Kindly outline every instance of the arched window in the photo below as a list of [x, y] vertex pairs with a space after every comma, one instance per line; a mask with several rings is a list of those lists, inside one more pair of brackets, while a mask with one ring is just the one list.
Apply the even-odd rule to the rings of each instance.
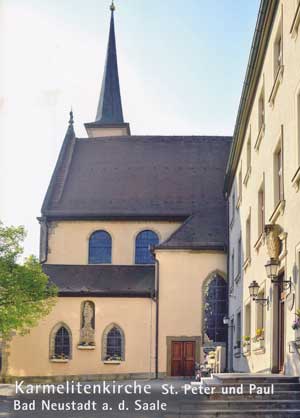
[[150, 251], [151, 247], [156, 245], [159, 243], [159, 239], [156, 233], [150, 230], [146, 230], [139, 233], [136, 238], [135, 259], [135, 263], [138, 264], [154, 264], [155, 262], [154, 258]]
[[103, 338], [103, 360], [115, 360], [124, 361], [124, 334], [122, 330], [118, 326], [113, 324], [113, 325], [109, 326], [104, 333]]
[[105, 231], [95, 231], [91, 236], [89, 242], [89, 264], [110, 264], [111, 262], [112, 243], [111, 236]]
[[209, 281], [205, 291], [204, 312], [204, 331], [208, 338], [214, 343], [219, 342], [226, 342], [227, 336], [227, 330], [226, 325], [223, 324], [223, 319], [227, 314], [228, 309], [227, 294], [227, 283], [223, 277], [218, 274], [214, 274]]
[[61, 356], [67, 358], [69, 357], [70, 353], [70, 341], [69, 334], [66, 328], [62, 326], [57, 332], [55, 338], [55, 356]]
[[71, 336], [71, 332], [67, 325], [63, 323], [58, 323], [53, 329], [50, 335], [50, 359], [70, 359], [71, 357], [72, 340]]

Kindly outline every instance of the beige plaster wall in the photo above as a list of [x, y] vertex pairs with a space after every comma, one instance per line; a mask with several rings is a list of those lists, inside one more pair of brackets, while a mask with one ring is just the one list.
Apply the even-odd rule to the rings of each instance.
[[[300, 164], [297, 151], [298, 130], [296, 98], [300, 90], [300, 36], [292, 37], [290, 31], [296, 8], [296, 1], [290, 0], [284, 0], [280, 3], [274, 23], [266, 55], [246, 131], [243, 148], [236, 173], [235, 184], [238, 189], [238, 176], [241, 169], [244, 178], [246, 174], [247, 148], [247, 140], [251, 135], [251, 149], [252, 153], [251, 172], [248, 182], [242, 186], [242, 200], [240, 206], [236, 211], [236, 217], [241, 224], [241, 231], [244, 255], [246, 251], [246, 219], [251, 211], [251, 261], [244, 269], [243, 276], [243, 302], [234, 297], [230, 298], [231, 311], [244, 309], [249, 300], [249, 292], [248, 287], [251, 281], [255, 279], [266, 291], [266, 296], [270, 297], [271, 303], [266, 315], [265, 353], [252, 353], [247, 359], [247, 367], [256, 372], [270, 370], [272, 363], [271, 357], [274, 344], [273, 338], [274, 332], [278, 325], [273, 318], [273, 296], [274, 287], [266, 276], [264, 265], [269, 257], [264, 240], [255, 247], [258, 237], [258, 190], [265, 177], [265, 223], [277, 223], [288, 235], [281, 256], [281, 269], [285, 269], [287, 279], [291, 277], [294, 281], [292, 292], [296, 294], [296, 303], [291, 312], [286, 305], [285, 370], [288, 374], [300, 374], [299, 357], [289, 353], [288, 343], [295, 339], [295, 333], [290, 326], [295, 316], [295, 308], [300, 306], [299, 266], [300, 236], [300, 192], [293, 187], [292, 179]], [[280, 140], [281, 128], [283, 132], [284, 178], [284, 191], [285, 207], [283, 212], [278, 215], [277, 219], [271, 219], [275, 209], [273, 171], [273, 154]], [[283, 58], [284, 72], [273, 105], [268, 101], [274, 84], [273, 69], [273, 47], [281, 19], [283, 31]], [[258, 150], [254, 148], [258, 135], [258, 103], [261, 91], [264, 86], [265, 94], [265, 131]], [[238, 234], [232, 230], [230, 238], [231, 243], [230, 254], [237, 246]], [[252, 326], [251, 333], [253, 338], [256, 329], [255, 303], [252, 301]], [[232, 200], [230, 195], [230, 205]]]
[[203, 284], [206, 278], [215, 271], [218, 270], [226, 274], [226, 254], [217, 252], [178, 251], [157, 251], [157, 255], [160, 265], [160, 291], [159, 314], [159, 371], [163, 373], [167, 370], [167, 343], [166, 339], [168, 336], [181, 337], [181, 336], [190, 337], [202, 336]]
[[47, 263], [52, 264], [88, 264], [88, 249], [89, 239], [92, 233], [97, 230], [105, 230], [112, 236], [112, 264], [121, 265], [130, 265], [135, 263], [135, 240], [138, 233], [146, 229], [150, 229], [157, 233], [161, 242], [165, 240], [173, 232], [179, 227], [180, 223], [176, 222], [151, 222], [143, 221], [139, 222], [135, 221], [77, 221], [62, 221], [53, 223], [49, 230], [49, 238], [48, 243], [49, 247], [49, 251]]
[[[112, 374], [140, 373], [147, 374], [154, 371], [154, 357], [155, 305], [152, 300], [139, 298], [59, 298], [58, 302], [50, 314], [36, 327], [32, 328], [29, 335], [14, 337], [10, 345], [8, 361], [8, 376], [46, 376]], [[125, 361], [118, 365], [105, 365], [101, 358], [102, 340], [102, 335], [107, 326], [113, 322], [121, 327], [125, 335]], [[61, 321], [65, 322], [72, 331], [72, 359], [67, 363], [54, 363], [49, 360], [49, 344], [50, 332], [55, 325]], [[85, 299], [95, 302], [95, 338], [96, 346], [95, 350], [84, 351], [77, 348], [80, 332], [80, 306]]]

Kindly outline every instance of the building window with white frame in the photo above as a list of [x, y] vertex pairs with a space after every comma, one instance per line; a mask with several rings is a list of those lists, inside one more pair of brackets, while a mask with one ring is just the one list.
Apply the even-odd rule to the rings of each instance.
[[249, 215], [246, 222], [246, 260], [250, 260], [251, 256], [251, 216], [249, 213]]
[[243, 185], [242, 178], [242, 167], [239, 172], [239, 176], [238, 180], [239, 179], [238, 183], [239, 183], [238, 189], [239, 197], [238, 195], [238, 200], [239, 206], [240, 206], [242, 199], [242, 183]]
[[251, 337], [251, 303], [249, 302], [245, 307], [245, 324], [244, 333], [246, 337]]
[[274, 199], [275, 207], [284, 199], [283, 192], [283, 156], [282, 141], [281, 141], [276, 150], [274, 154]]
[[259, 100], [258, 109], [258, 129], [260, 133], [264, 128], [265, 126], [265, 100], [264, 89], [262, 89]]
[[235, 287], [234, 286], [235, 272], [235, 257], [234, 250], [232, 251], [231, 262], [231, 288]]
[[258, 237], [259, 237], [263, 234], [265, 225], [265, 196], [264, 183], [262, 183], [258, 193]]
[[238, 276], [239, 278], [241, 274], [242, 258], [242, 242], [241, 237], [240, 235], [238, 242], [238, 258], [237, 263], [238, 271], [237, 269]]
[[274, 45], [274, 65], [273, 63], [274, 69], [274, 80], [277, 78], [278, 74], [282, 67], [283, 63], [283, 52], [282, 33], [282, 19], [279, 24], [279, 26]]
[[251, 137], [250, 134], [247, 142], [247, 173], [249, 176], [248, 172], [249, 173], [251, 169]]
[[231, 219], [231, 224], [235, 223], [234, 222], [235, 215], [236, 201], [235, 190], [233, 190], [232, 195], [232, 204]]
[[241, 312], [239, 312], [237, 313], [236, 328], [236, 348], [241, 348], [241, 337], [242, 339], [241, 330]]

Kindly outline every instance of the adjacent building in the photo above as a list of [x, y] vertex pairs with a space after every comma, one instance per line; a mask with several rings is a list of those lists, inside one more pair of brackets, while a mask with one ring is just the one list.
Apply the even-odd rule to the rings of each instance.
[[291, 375], [300, 375], [299, 339], [300, 334], [293, 324], [296, 318], [296, 310], [300, 305], [299, 269], [300, 265], [300, 105], [300, 2], [296, 0], [269, 1], [263, 0], [260, 7], [234, 133], [234, 137], [226, 172], [225, 189], [229, 204], [229, 341], [228, 362], [230, 370], [239, 371], [284, 373]]

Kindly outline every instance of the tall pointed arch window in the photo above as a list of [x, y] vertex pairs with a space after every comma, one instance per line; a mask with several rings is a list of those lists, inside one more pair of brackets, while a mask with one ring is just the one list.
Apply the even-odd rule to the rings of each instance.
[[112, 240], [110, 234], [105, 231], [101, 230], [102, 231], [95, 231], [91, 236], [89, 240], [89, 264], [111, 264], [112, 258], [111, 253], [112, 255]]
[[223, 324], [223, 319], [227, 314], [228, 309], [227, 294], [227, 283], [224, 278], [219, 275], [220, 274], [215, 274], [209, 281], [206, 287], [205, 293], [204, 310], [204, 331], [209, 340], [216, 343], [226, 342], [227, 336], [227, 332], [226, 325]]
[[112, 324], [105, 331], [103, 335], [102, 348], [103, 346], [103, 360], [109, 361], [114, 360], [120, 361], [124, 361], [125, 345], [125, 339], [124, 334], [122, 330], [118, 325]]
[[72, 340], [71, 332], [68, 326], [64, 323], [60, 323], [55, 326], [50, 335], [50, 358], [52, 359], [67, 360], [71, 358]]
[[144, 230], [138, 234], [136, 238], [135, 253], [135, 263], [138, 264], [154, 264], [155, 262], [154, 258], [151, 252], [151, 248], [159, 243], [159, 239], [157, 234], [153, 231], [149, 230]]

